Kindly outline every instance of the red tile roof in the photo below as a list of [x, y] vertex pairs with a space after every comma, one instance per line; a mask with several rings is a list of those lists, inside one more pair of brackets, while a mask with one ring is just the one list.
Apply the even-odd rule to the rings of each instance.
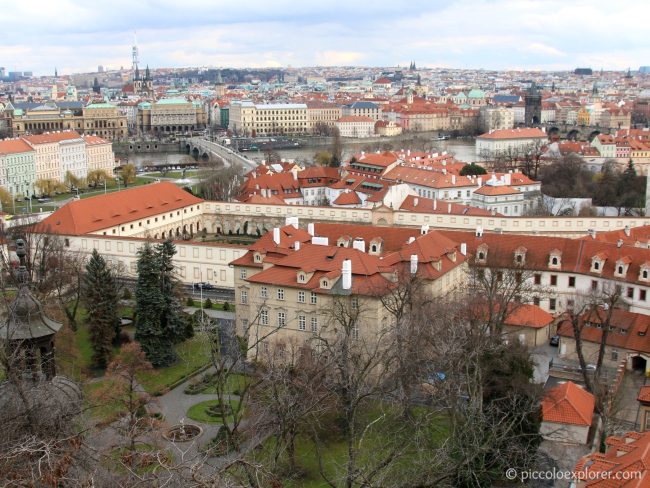
[[332, 203], [335, 205], [357, 205], [361, 203], [361, 200], [355, 191], [345, 191], [340, 194]]
[[505, 195], [516, 194], [520, 194], [520, 191], [510, 186], [503, 185], [499, 186], [487, 185], [483, 185], [474, 192], [475, 193], [480, 195], [491, 196]]
[[435, 209], [433, 199], [412, 195], [408, 195], [402, 203], [399, 210], [404, 211], [409, 211], [422, 213], [441, 214], [466, 215], [475, 216], [490, 216], [493, 214], [490, 211], [476, 207], [439, 200], [435, 202]]
[[606, 441], [608, 448], [606, 454], [594, 453], [583, 457], [577, 464], [575, 470], [575, 475], [584, 481], [584, 486], [591, 488], [647, 488], [650, 484], [650, 432], [639, 433], [629, 432], [622, 436], [611, 436]]
[[81, 139], [81, 135], [75, 131], [62, 131], [58, 132], [54, 132], [46, 133], [36, 135], [32, 135], [22, 136], [25, 140], [33, 144], [43, 144], [60, 142], [66, 140]]
[[591, 426], [595, 402], [594, 396], [571, 381], [565, 383], [557, 386], [547, 391], [542, 401], [542, 407], [543, 421], [548, 422], [586, 426]]
[[67, 235], [83, 235], [137, 220], [193, 205], [202, 203], [203, 200], [192, 195], [172, 183], [166, 182], [161, 182], [79, 200], [73, 201], [60, 208], [37, 225], [48, 232]]
[[638, 395], [638, 401], [646, 403], [650, 403], [650, 385], [646, 385], [641, 387]]
[[32, 147], [24, 141], [20, 139], [6, 139], [0, 141], [0, 154], [14, 154], [35, 151]]
[[507, 325], [534, 328], [542, 328], [552, 323], [554, 318], [551, 314], [545, 311], [538, 306], [531, 304], [519, 304], [511, 306], [510, 311], [503, 322]]
[[546, 139], [548, 137], [546, 133], [540, 129], [536, 128], [520, 128], [516, 129], [501, 129], [492, 131], [478, 136], [479, 139], [515, 139], [542, 138]]

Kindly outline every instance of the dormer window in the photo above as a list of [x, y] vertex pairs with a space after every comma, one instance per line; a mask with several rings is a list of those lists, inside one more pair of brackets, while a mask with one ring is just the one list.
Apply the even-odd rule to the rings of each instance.
[[619, 277], [625, 277], [626, 274], [628, 270], [630, 260], [628, 259], [630, 258], [620, 258], [616, 263], [615, 271], [615, 275]]
[[527, 250], [525, 247], [521, 246], [514, 250], [514, 261], [516, 265], [522, 265], [525, 263], [525, 259]]
[[560, 268], [561, 266], [561, 256], [562, 254], [560, 250], [556, 249], [555, 249], [550, 252], [549, 257], [548, 266], [551, 268]]
[[601, 256], [597, 255], [592, 258], [592, 266], [590, 271], [593, 272], [597, 273], [601, 273], [604, 266], [605, 261], [604, 260]]
[[254, 262], [259, 263], [263, 262], [262, 261], [262, 255], [259, 253], [255, 253], [254, 256]]
[[476, 261], [480, 263], [485, 263], [487, 259], [488, 250], [488, 246], [486, 244], [482, 244], [477, 248]]
[[300, 283], [305, 283], [306, 279], [306, 276], [304, 272], [299, 272], [297, 277], [297, 281]]
[[646, 280], [648, 279], [648, 271], [647, 269], [643, 269], [641, 273], [641, 279]]
[[327, 279], [323, 279], [321, 282], [321, 288], [327, 288], [329, 287], [329, 283]]

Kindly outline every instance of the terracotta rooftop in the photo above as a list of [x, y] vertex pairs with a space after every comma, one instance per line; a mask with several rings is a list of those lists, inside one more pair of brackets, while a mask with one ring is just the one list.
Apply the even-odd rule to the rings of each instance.
[[110, 228], [115, 226], [189, 206], [202, 203], [203, 200], [192, 195], [172, 183], [166, 182], [161, 182], [133, 188], [125, 190], [73, 201], [60, 208], [41, 222], [38, 226], [48, 232], [67, 235], [82, 235]]
[[595, 402], [594, 396], [571, 381], [570, 380], [547, 391], [542, 402], [542, 408], [543, 420], [548, 422], [587, 426], [591, 426]]
[[501, 129], [492, 131], [478, 136], [479, 139], [512, 139], [547, 138], [547, 133], [538, 128], [518, 128], [516, 129]]

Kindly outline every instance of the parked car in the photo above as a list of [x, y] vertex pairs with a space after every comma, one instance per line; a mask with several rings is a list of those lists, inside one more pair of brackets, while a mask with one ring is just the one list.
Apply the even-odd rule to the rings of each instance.
[[560, 336], [556, 334], [552, 337], [551, 338], [549, 344], [554, 347], [558, 347], [559, 346]]
[[194, 289], [212, 290], [216, 288], [215, 286], [209, 283], [205, 282], [200, 282], [192, 284]]

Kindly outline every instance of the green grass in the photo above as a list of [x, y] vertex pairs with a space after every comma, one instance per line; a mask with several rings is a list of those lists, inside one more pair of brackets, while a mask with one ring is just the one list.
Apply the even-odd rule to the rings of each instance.
[[210, 354], [208, 340], [204, 334], [198, 333], [192, 338], [176, 346], [176, 351], [179, 358], [175, 364], [169, 367], [159, 368], [153, 373], [143, 373], [138, 376], [138, 380], [149, 394], [155, 395], [162, 394], [173, 384], [185, 377], [207, 365], [210, 360]]
[[[210, 424], [221, 424], [223, 423], [220, 417], [210, 416], [206, 411], [207, 408], [218, 404], [218, 400], [208, 400], [196, 404], [189, 408], [187, 415], [190, 418], [195, 421]], [[239, 401], [235, 399], [232, 399], [228, 401], [234, 411], [239, 407]], [[226, 416], [226, 422], [233, 422], [233, 415]]]
[[[363, 437], [358, 459], [359, 465], [375, 465], [389, 450], [391, 446], [403, 442], [408, 449], [387, 472], [386, 487], [391, 485], [391, 475], [401, 480], [408, 479], [410, 471], [414, 469], [413, 460], [415, 456], [426, 456], [426, 447], [421, 440], [416, 443], [410, 430], [401, 431], [402, 420], [390, 404], [377, 402], [360, 413], [360, 428], [370, 425], [372, 420], [379, 419], [375, 424], [368, 428]], [[299, 436], [296, 445], [297, 465], [302, 474], [299, 478], [289, 477], [283, 480], [285, 488], [319, 488], [327, 486], [320, 474], [318, 450], [312, 439], [305, 436]], [[323, 423], [330, 429], [324, 433], [324, 444], [320, 449], [325, 473], [331, 479], [337, 479], [344, 473], [347, 457], [347, 445], [343, 437], [337, 429], [333, 421]], [[432, 416], [428, 430], [426, 443], [430, 446], [441, 445], [448, 435], [448, 421], [443, 415]], [[276, 442], [274, 438], [270, 438], [264, 443], [260, 456], [270, 455]], [[422, 406], [413, 410], [416, 416], [425, 414], [429, 411]]]
[[111, 390], [111, 380], [107, 378], [103, 378], [93, 382], [84, 384], [83, 388], [86, 405], [91, 419], [99, 425], [107, 425], [127, 412], [124, 406], [117, 398], [111, 398], [110, 392]]
[[[225, 393], [231, 395], [239, 395], [242, 390], [243, 390], [251, 380], [250, 376], [234, 373], [227, 378]], [[217, 390], [214, 384], [209, 384], [204, 388], [199, 390], [195, 393], [206, 394], [215, 394]], [[216, 373], [206, 373], [207, 376], [212, 376]]]

